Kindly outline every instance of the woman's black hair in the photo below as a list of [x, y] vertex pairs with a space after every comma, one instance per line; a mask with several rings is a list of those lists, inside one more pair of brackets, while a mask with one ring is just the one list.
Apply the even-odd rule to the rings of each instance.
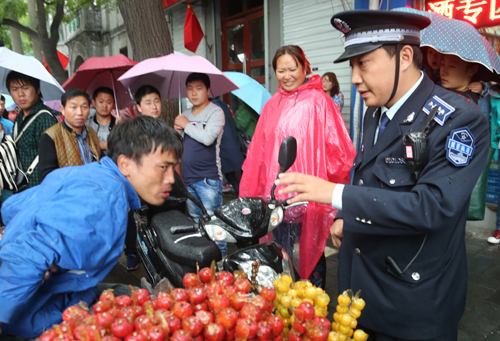
[[124, 155], [140, 165], [143, 156], [156, 151], [159, 146], [163, 152], [168, 151], [175, 154], [176, 160], [182, 156], [183, 149], [181, 136], [171, 127], [167, 125], [164, 121], [156, 118], [141, 115], [131, 120], [124, 121], [116, 125], [112, 130], [108, 138], [108, 155], [116, 164], [118, 159], [119, 155]]

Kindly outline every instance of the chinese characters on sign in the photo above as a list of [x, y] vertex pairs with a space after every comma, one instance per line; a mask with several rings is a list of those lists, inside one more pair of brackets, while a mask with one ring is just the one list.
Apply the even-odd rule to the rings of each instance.
[[465, 20], [476, 27], [484, 27], [500, 25], [500, 0], [426, 0], [426, 10], [430, 12], [436, 12], [451, 19]]

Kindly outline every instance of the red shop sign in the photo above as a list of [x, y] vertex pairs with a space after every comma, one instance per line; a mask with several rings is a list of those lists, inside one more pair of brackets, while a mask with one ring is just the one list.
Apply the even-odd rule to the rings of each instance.
[[456, 19], [465, 21], [471, 24], [477, 28], [484, 27], [496, 26], [500, 25], [500, 0], [425, 0], [425, 10], [431, 12], [436, 12], [451, 19]]

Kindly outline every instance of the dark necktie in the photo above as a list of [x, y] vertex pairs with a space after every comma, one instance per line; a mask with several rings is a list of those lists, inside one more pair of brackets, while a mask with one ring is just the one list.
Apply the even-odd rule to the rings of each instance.
[[387, 125], [390, 121], [390, 120], [386, 114], [385, 111], [382, 115], [381, 119], [378, 133], [377, 138], [377, 143], [378, 141], [385, 130]]

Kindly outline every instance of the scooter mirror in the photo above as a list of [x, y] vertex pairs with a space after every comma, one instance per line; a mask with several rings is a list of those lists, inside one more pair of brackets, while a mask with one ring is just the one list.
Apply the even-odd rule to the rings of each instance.
[[280, 147], [278, 160], [280, 167], [279, 173], [282, 173], [288, 170], [293, 164], [295, 162], [297, 149], [297, 143], [296, 139], [292, 136], [287, 136], [282, 142]]
[[[292, 136], [288, 136], [282, 141], [279, 152], [278, 160], [280, 167], [278, 175], [288, 170], [293, 164], [295, 162], [297, 149], [297, 144], [296, 139]], [[271, 198], [274, 202], [276, 200], [275, 195], [275, 191], [276, 185], [274, 184], [271, 190]]]

